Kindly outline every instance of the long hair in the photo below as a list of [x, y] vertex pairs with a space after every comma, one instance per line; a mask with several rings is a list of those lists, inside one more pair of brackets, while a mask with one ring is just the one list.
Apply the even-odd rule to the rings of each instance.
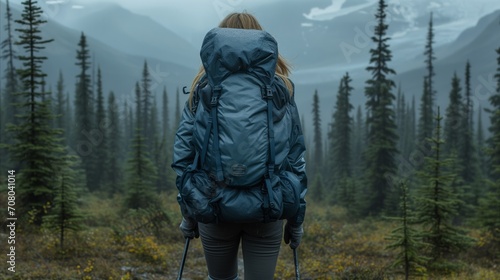
[[[245, 12], [241, 13], [232, 13], [228, 15], [223, 19], [219, 25], [220, 28], [229, 28], [248, 29], [263, 30], [263, 29], [255, 17], [248, 13]], [[290, 73], [290, 66], [288, 62], [278, 53], [278, 58], [277, 62], [275, 75], [282, 79], [291, 96], [293, 93], [293, 86], [291, 82], [288, 77]], [[189, 105], [192, 106], [193, 94], [195, 88], [197, 84], [201, 78], [205, 73], [204, 67], [201, 66], [197, 74], [193, 80], [191, 87], [189, 98]]]

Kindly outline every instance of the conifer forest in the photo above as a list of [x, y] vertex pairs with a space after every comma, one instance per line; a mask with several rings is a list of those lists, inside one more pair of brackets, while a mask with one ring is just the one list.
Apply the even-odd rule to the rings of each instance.
[[[491, 70], [494, 88], [479, 108], [473, 104], [476, 92], [473, 85], [475, 61], [463, 56], [463, 66], [453, 72], [446, 91], [438, 90], [436, 85], [445, 75], [435, 70], [440, 58], [435, 51], [436, 37], [433, 12], [426, 15], [426, 37], [418, 39], [425, 76], [415, 75], [419, 86], [417, 95], [405, 94], [405, 86], [398, 81], [388, 29], [393, 22], [388, 19], [388, 1], [377, 0], [367, 48], [362, 50], [370, 56], [363, 66], [369, 79], [363, 80], [346, 70], [323, 96], [319, 89], [294, 93], [312, 105], [312, 110], [300, 110], [306, 143], [306, 163], [308, 180], [307, 207], [302, 243], [298, 250], [302, 279], [500, 279], [500, 44], [485, 54], [497, 67]], [[176, 279], [184, 247], [184, 239], [178, 227], [182, 217], [177, 201], [176, 174], [171, 168], [174, 137], [186, 99], [182, 89], [191, 85], [182, 82], [159, 88], [155, 86], [150, 59], [142, 58], [131, 93], [103, 86], [112, 71], [105, 71], [105, 63], [94, 58], [92, 40], [82, 31], [77, 40], [66, 42], [73, 50], [64, 57], [71, 63], [75, 76], [61, 68], [53, 78], [44, 70], [51, 57], [44, 54], [55, 44], [53, 33], [43, 31], [50, 19], [36, 0], [22, 0], [19, 18], [13, 15], [11, 2], [2, 0], [2, 17], [0, 80], [0, 239], [1, 266], [0, 279]], [[200, 239], [194, 239], [189, 250], [183, 279], [206, 279], [208, 274]], [[274, 279], [296, 279], [292, 251], [283, 242]], [[500, 16], [496, 16], [496, 33], [488, 35], [500, 37]], [[364, 98], [361, 104], [352, 101], [355, 93]], [[332, 95], [334, 101], [326, 104], [321, 98]], [[326, 120], [322, 114], [325, 107], [332, 111]]]

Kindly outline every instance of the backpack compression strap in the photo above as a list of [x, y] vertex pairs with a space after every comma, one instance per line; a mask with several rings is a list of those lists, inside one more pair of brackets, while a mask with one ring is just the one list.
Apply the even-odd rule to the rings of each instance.
[[263, 88], [262, 96], [266, 100], [267, 104], [267, 116], [268, 128], [269, 156], [267, 166], [267, 174], [265, 177], [265, 185], [268, 193], [267, 199], [264, 199], [264, 222], [269, 222], [273, 220], [269, 216], [270, 208], [274, 208], [276, 206], [271, 203], [272, 199], [272, 184], [271, 180], [274, 176], [275, 160], [275, 145], [274, 134], [273, 111], [273, 104], [272, 102], [273, 98], [272, 87], [268, 85]]
[[206, 156], [207, 154], [210, 135], [212, 131], [214, 135], [212, 144], [213, 146], [213, 158], [215, 159], [216, 169], [216, 182], [222, 182], [224, 179], [221, 160], [219, 142], [219, 134], [218, 125], [217, 110], [219, 98], [222, 90], [221, 85], [213, 86], [210, 99], [210, 113], [206, 132], [205, 132], [203, 145], [200, 158], [200, 164], [203, 168], [205, 166]]
[[213, 143], [214, 157], [216, 165], [216, 181], [221, 183], [224, 179], [222, 168], [221, 157], [220, 153], [219, 140], [218, 124], [217, 111], [218, 102], [222, 89], [220, 85], [213, 87], [213, 94], [211, 100], [211, 117], [213, 120], [213, 134], [214, 132]]

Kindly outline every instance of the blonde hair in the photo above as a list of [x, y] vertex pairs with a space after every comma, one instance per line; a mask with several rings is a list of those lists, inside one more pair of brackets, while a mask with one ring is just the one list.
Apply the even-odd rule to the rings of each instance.
[[[247, 29], [264, 30], [254, 16], [246, 12], [240, 13], [235, 12], [228, 15], [220, 22], [219, 27], [222, 28], [230, 28]], [[288, 62], [278, 53], [278, 58], [276, 67], [276, 71], [275, 75], [282, 79], [290, 94], [293, 95], [293, 86], [291, 82], [288, 77], [290, 73], [290, 66]], [[193, 94], [194, 90], [200, 79], [205, 75], [205, 71], [202, 65], [197, 74], [194, 78], [192, 83], [190, 92], [189, 97], [189, 105], [192, 106]]]

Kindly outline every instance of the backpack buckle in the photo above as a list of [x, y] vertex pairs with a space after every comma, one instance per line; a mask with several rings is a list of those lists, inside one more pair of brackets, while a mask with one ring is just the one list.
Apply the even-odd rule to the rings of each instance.
[[213, 96], [211, 99], [211, 103], [210, 101], [211, 107], [213, 107], [217, 106], [218, 98], [218, 96]]
[[263, 92], [262, 94], [264, 99], [271, 99], [273, 98], [273, 94], [272, 87], [268, 85], [267, 85], [263, 88]]
[[214, 87], [213, 88], [213, 93], [211, 98], [211, 102], [210, 103], [212, 108], [217, 106], [218, 101], [220, 94], [222, 90], [222, 87], [220, 86], [216, 86]]

